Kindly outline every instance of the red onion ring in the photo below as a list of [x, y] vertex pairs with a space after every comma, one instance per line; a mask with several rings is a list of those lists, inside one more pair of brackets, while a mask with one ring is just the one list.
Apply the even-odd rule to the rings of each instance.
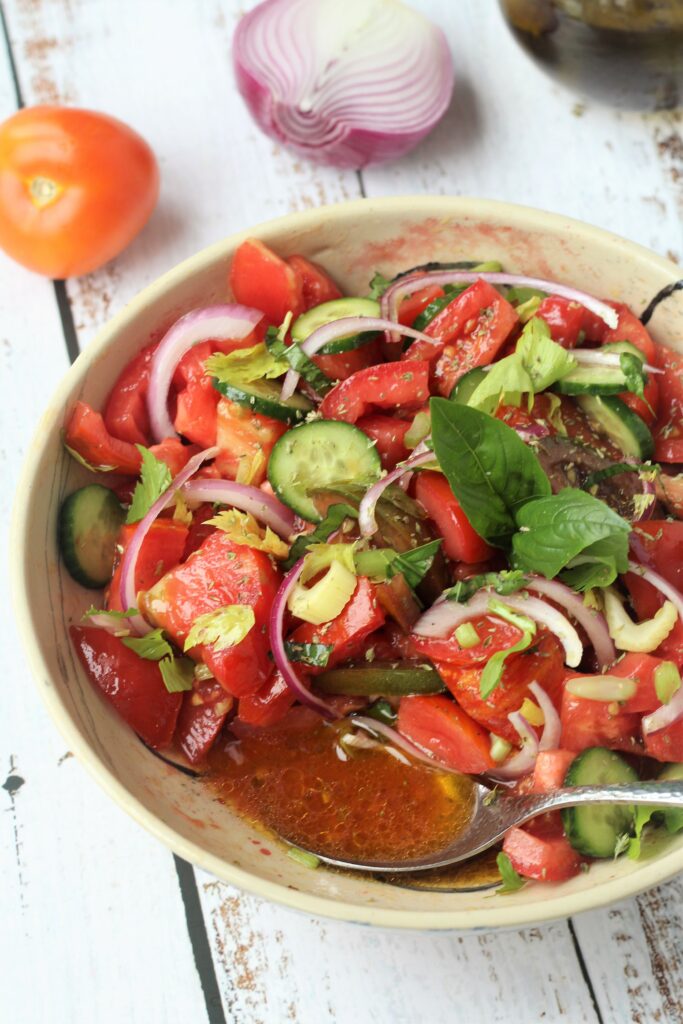
[[269, 636], [271, 650], [276, 666], [299, 702], [314, 710], [330, 722], [340, 717], [325, 701], [312, 694], [299, 677], [286, 654], [284, 634], [284, 622], [288, 598], [298, 581], [304, 566], [304, 560], [302, 557], [285, 576], [273, 602], [269, 622]]
[[497, 599], [507, 606], [544, 626], [559, 639], [565, 651], [565, 663], [571, 667], [577, 667], [583, 655], [583, 646], [579, 636], [574, 627], [565, 616], [550, 604], [537, 598], [517, 594], [500, 596], [489, 590], [481, 590], [465, 603], [440, 599], [426, 612], [420, 618], [413, 628], [414, 633], [421, 636], [440, 638], [450, 635], [457, 626], [466, 621], [484, 614], [496, 617], [496, 612], [489, 609], [490, 599]]
[[374, 161], [398, 158], [416, 145], [436, 124], [448, 106], [453, 86], [452, 59], [443, 32], [421, 15], [402, 4], [369, 3], [364, 0], [266, 0], [241, 18], [233, 39], [233, 57], [238, 87], [254, 119], [265, 133], [311, 159], [335, 166], [358, 169]]
[[288, 540], [295, 532], [295, 515], [273, 495], [268, 494], [259, 488], [222, 479], [204, 479], [190, 481], [182, 486], [182, 496], [192, 501], [207, 502], [217, 502], [232, 506], [252, 515], [258, 520], [271, 528], [283, 539]]
[[561, 732], [561, 719], [552, 701], [544, 689], [535, 681], [528, 686], [530, 691], [535, 697], [544, 716], [544, 727], [539, 743], [539, 751], [550, 750], [559, 748]]
[[641, 722], [643, 735], [646, 736], [650, 734], [661, 730], [678, 721], [683, 715], [683, 685], [674, 694], [669, 702], [658, 707], [655, 711], [648, 715], [643, 717]]
[[413, 758], [436, 769], [458, 775], [464, 774], [443, 763], [392, 727], [365, 716], [354, 715], [349, 719], [352, 724], [384, 738], [393, 745], [399, 748]]
[[683, 622], [683, 595], [665, 579], [661, 575], [639, 563], [629, 561], [627, 570], [640, 576], [658, 590], [675, 606], [681, 621]]
[[[219, 448], [209, 448], [193, 456], [172, 481], [168, 488], [161, 494], [138, 524], [125, 550], [121, 566], [119, 597], [123, 609], [137, 607], [137, 596], [135, 584], [135, 571], [140, 549], [151, 526], [158, 516], [172, 501], [176, 493], [194, 474], [205, 461], [214, 457], [218, 452]], [[122, 621], [130, 623], [131, 628], [140, 635], [147, 633], [151, 628], [139, 614]]]
[[604, 616], [599, 612], [589, 608], [584, 604], [583, 599], [567, 586], [556, 580], [549, 580], [540, 576], [530, 576], [525, 588], [543, 595], [563, 607], [583, 628], [594, 649], [600, 670], [603, 670], [616, 661], [617, 653]]
[[376, 504], [386, 488], [421, 465], [435, 461], [435, 454], [426, 448], [423, 441], [409, 458], [379, 480], [368, 489], [360, 502], [358, 519], [361, 536], [370, 538], [378, 529], [375, 515]]
[[512, 755], [500, 766], [491, 771], [486, 773], [488, 777], [505, 781], [517, 779], [533, 771], [540, 748], [539, 740], [535, 732], [525, 717], [518, 711], [508, 714], [508, 718], [520, 737], [522, 744], [521, 750]]
[[[328, 343], [348, 335], [373, 331], [395, 331], [400, 334], [435, 344], [437, 340], [417, 330], [383, 318], [365, 317], [344, 317], [323, 325], [315, 330], [301, 344], [301, 350], [309, 357], [313, 355]], [[280, 396], [282, 401], [289, 399], [294, 392], [301, 375], [292, 367], [285, 376]]]
[[264, 317], [260, 311], [236, 304], [224, 304], [192, 310], [177, 320], [164, 336], [152, 357], [147, 400], [151, 431], [156, 441], [160, 443], [165, 438], [178, 436], [167, 409], [168, 395], [174, 373], [178, 364], [188, 350], [201, 341], [210, 340], [224, 341], [244, 339]]
[[[441, 285], [456, 283], [472, 283], [482, 278], [493, 285], [507, 285], [536, 288], [580, 303], [603, 320], [611, 329], [618, 325], [618, 314], [606, 303], [580, 290], [553, 282], [547, 280], [500, 272], [446, 271], [437, 271], [408, 275], [398, 279], [386, 290], [381, 300], [381, 311], [383, 316], [393, 320], [397, 319], [400, 300], [430, 284]], [[398, 340], [391, 332], [387, 332], [386, 339], [390, 345]]]

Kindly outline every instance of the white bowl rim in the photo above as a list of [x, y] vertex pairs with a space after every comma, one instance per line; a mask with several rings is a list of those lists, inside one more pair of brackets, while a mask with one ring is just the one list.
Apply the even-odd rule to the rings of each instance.
[[565, 895], [553, 885], [545, 884], [545, 899], [528, 905], [507, 905], [503, 899], [484, 909], [423, 911], [383, 908], [368, 904], [357, 904], [309, 894], [260, 878], [217, 857], [163, 823], [120, 783], [87, 743], [64, 710], [57, 691], [49, 681], [49, 669], [33, 639], [27, 590], [24, 585], [23, 558], [29, 539], [25, 529], [29, 488], [46, 429], [57, 429], [55, 421], [78, 382], [124, 324], [132, 319], [159, 293], [170, 290], [179, 281], [247, 238], [275, 229], [296, 231], [325, 218], [343, 221], [348, 214], [377, 208], [399, 216], [424, 209], [425, 215], [442, 206], [444, 215], [504, 220], [506, 224], [523, 229], [551, 229], [615, 244], [628, 256], [678, 280], [682, 270], [671, 261], [630, 240], [565, 215], [503, 201], [461, 196], [401, 196], [365, 198], [323, 206], [270, 219], [233, 234], [190, 256], [144, 288], [100, 329], [62, 378], [34, 432], [23, 463], [13, 507], [10, 534], [10, 576], [14, 610], [24, 650], [45, 707], [68, 746], [106, 793], [148, 832], [181, 857], [226, 882], [256, 896], [310, 915], [387, 928], [414, 930], [466, 932], [525, 927], [594, 910], [635, 895], [674, 876], [683, 869], [683, 850], [673, 850], [641, 865], [637, 871], [601, 883], [599, 887]]

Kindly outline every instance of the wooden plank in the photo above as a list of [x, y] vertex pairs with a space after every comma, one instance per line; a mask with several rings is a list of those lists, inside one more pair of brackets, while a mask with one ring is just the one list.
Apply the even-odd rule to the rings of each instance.
[[412, 1024], [416, 1021], [447, 1021], [451, 1024], [478, 1022], [543, 1021], [593, 1022], [598, 1020], [564, 923], [515, 932], [474, 935], [423, 934], [389, 932], [304, 917], [244, 895], [198, 871], [210, 917], [217, 958], [218, 976], [229, 1020], [239, 1024], [268, 1024], [272, 1021], [294, 1021], [298, 1024], [350, 1024], [371, 1020], [375, 1024]]
[[[34, 1024], [48, 1020], [90, 1021], [119, 1019], [142, 1023], [158, 1019], [206, 1020], [203, 996], [194, 964], [172, 857], [107, 800], [73, 759], [40, 704], [16, 637], [8, 583], [7, 544], [0, 545], [0, 642], [3, 652], [4, 691], [0, 721], [0, 872], [4, 881], [0, 889], [0, 959], [3, 982], [3, 1012], [8, 1019]], [[0, 521], [8, 524], [12, 495], [33, 428], [68, 362], [53, 285], [17, 266], [0, 254], [0, 479]], [[0, 55], [0, 110], [8, 114], [16, 102], [5, 51]]]

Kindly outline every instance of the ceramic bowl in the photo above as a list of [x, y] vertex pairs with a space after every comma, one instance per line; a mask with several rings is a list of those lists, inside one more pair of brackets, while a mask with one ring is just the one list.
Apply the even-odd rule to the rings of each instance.
[[[55, 523], [61, 499], [85, 480], [85, 473], [62, 448], [60, 433], [73, 402], [80, 398], [100, 408], [117, 374], [146, 341], [191, 308], [225, 300], [228, 267], [233, 253], [246, 236], [256, 236], [285, 256], [298, 252], [321, 263], [349, 294], [364, 292], [375, 269], [387, 275], [430, 260], [497, 259], [509, 270], [568, 283], [613, 300], [624, 300], [639, 313], [659, 290], [681, 274], [672, 263], [624, 239], [564, 217], [497, 202], [445, 197], [411, 197], [356, 201], [285, 216], [229, 237], [192, 257], [149, 286], [105, 326], [64, 377], [38, 427], [26, 461], [15, 504], [12, 547], [14, 601], [21, 636], [42, 697], [68, 745], [114, 801], [169, 848], [219, 878], [262, 897], [310, 913], [386, 927], [469, 930], [519, 926], [572, 914], [621, 899], [665, 880], [683, 868], [683, 839], [657, 858], [640, 864], [623, 859], [598, 863], [566, 884], [530, 885], [502, 899], [487, 891], [438, 893], [405, 889], [362, 875], [354, 876], [307, 868], [293, 861], [274, 839], [254, 845], [255, 828], [216, 801], [207, 786], [163, 762], [144, 747], [85, 677], [69, 642], [68, 625], [78, 621], [93, 597], [72, 580], [58, 558]], [[660, 305], [650, 325], [656, 339], [671, 346], [683, 346], [683, 292]]]

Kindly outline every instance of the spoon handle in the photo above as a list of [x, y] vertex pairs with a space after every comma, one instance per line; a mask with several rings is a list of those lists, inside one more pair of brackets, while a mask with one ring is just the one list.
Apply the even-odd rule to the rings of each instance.
[[640, 782], [615, 785], [594, 785], [559, 789], [551, 793], [531, 795], [519, 797], [502, 797], [498, 803], [499, 810], [507, 812], [505, 816], [514, 819], [510, 823], [519, 824], [544, 811], [590, 803], [640, 804], [645, 803], [653, 806], [683, 808], [683, 780]]

